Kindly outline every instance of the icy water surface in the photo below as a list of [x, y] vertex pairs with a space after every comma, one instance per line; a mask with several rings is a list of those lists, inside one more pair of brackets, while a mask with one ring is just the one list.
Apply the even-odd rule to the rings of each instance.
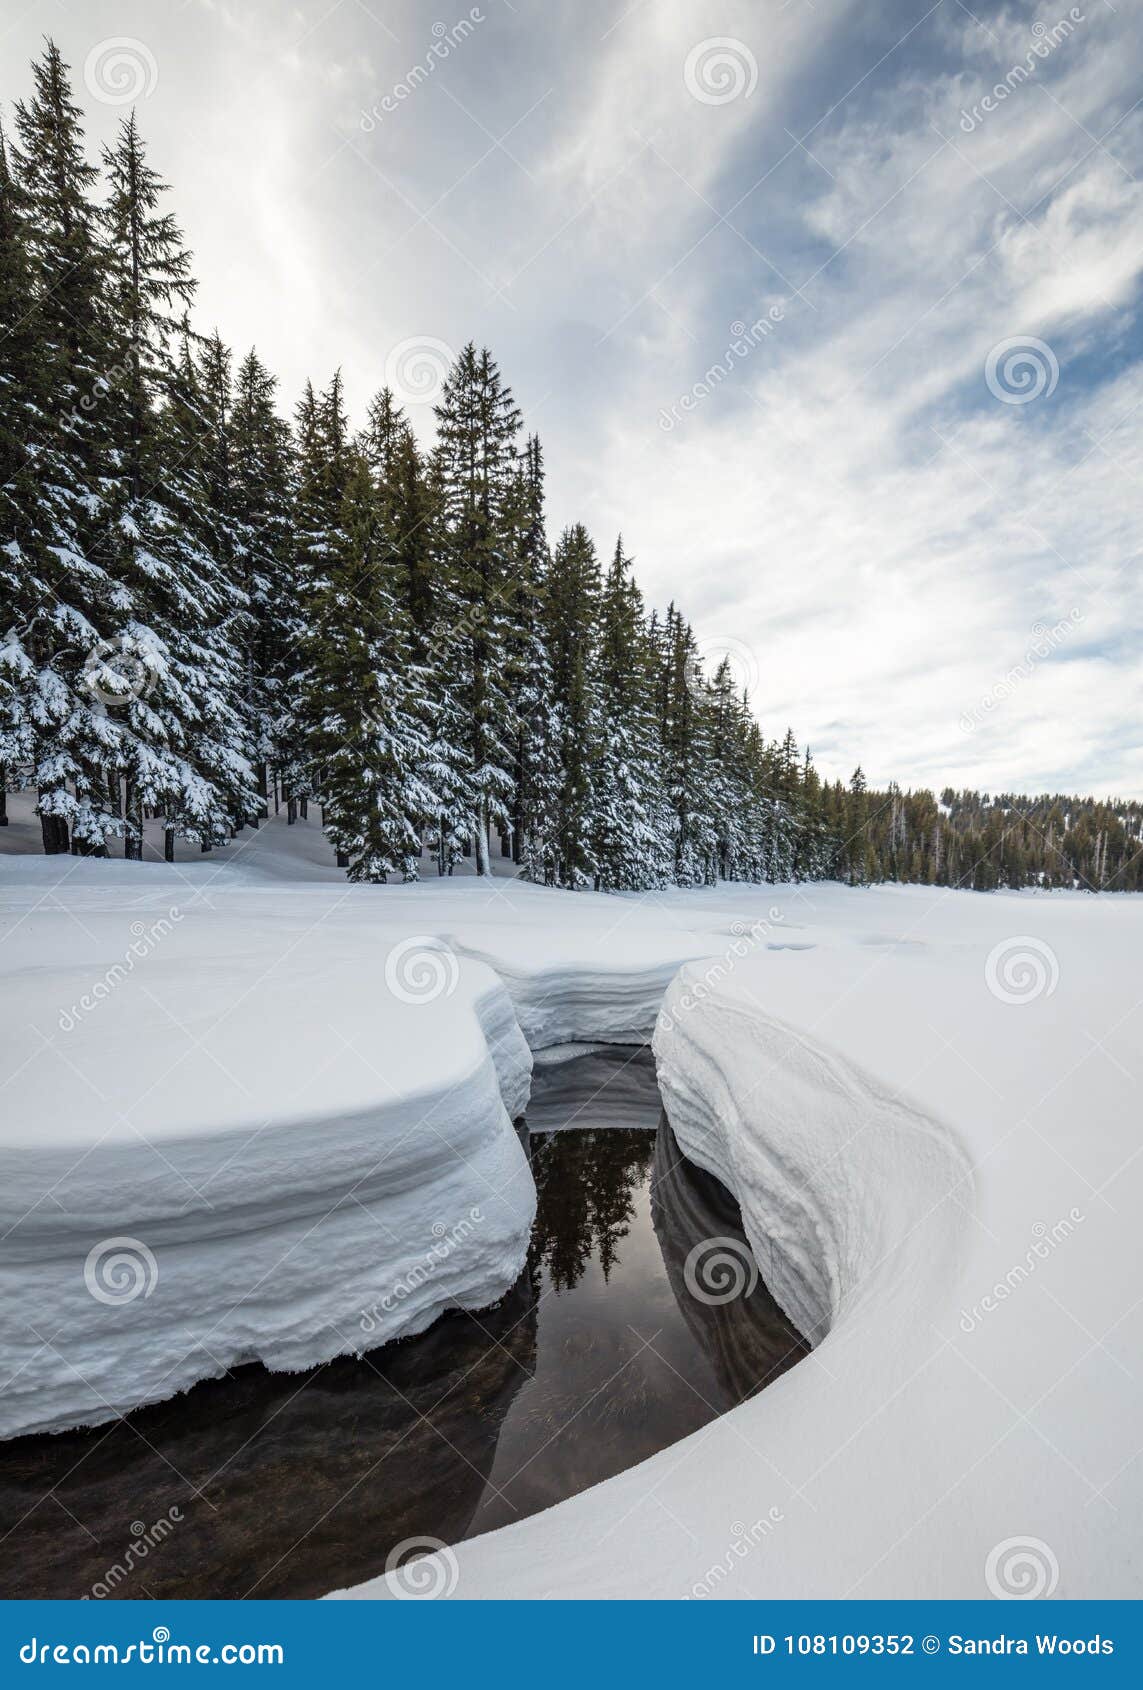
[[0, 1597], [308, 1597], [378, 1575], [395, 1546], [424, 1536], [452, 1543], [519, 1519], [614, 1475], [702, 1426], [762, 1387], [807, 1349], [759, 1281], [748, 1294], [708, 1303], [688, 1289], [687, 1256], [707, 1239], [734, 1240], [749, 1260], [737, 1206], [720, 1184], [683, 1160], [661, 1113], [650, 1054], [621, 1048], [538, 1072], [526, 1136], [540, 1200], [526, 1272], [499, 1306], [476, 1315], [452, 1312], [421, 1336], [291, 1376], [249, 1365], [117, 1424], [87, 1432], [19, 1439], [0, 1446]]

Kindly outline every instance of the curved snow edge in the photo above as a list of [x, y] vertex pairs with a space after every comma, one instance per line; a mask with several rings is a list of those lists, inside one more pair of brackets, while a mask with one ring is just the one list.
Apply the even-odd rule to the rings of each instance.
[[[972, 1165], [965, 1148], [945, 1125], [850, 1061], [819, 1045], [728, 985], [712, 985], [700, 962], [675, 970], [654, 1022], [653, 1046], [660, 1089], [674, 1135], [687, 1158], [718, 1177], [737, 1199], [748, 1237], [772, 1293], [798, 1328], [817, 1346], [853, 1329], [861, 1346], [864, 1311], [883, 1321], [891, 1310], [920, 1340], [963, 1255], [968, 1210], [976, 1203]], [[605, 1482], [527, 1519], [454, 1546], [457, 1594], [468, 1599], [550, 1597], [555, 1587], [579, 1597], [679, 1596], [707, 1564], [702, 1547], [692, 1570], [686, 1553], [667, 1575], [639, 1552], [642, 1504], [670, 1481], [686, 1449], [708, 1437], [709, 1427]], [[748, 1447], [767, 1449], [768, 1427], [799, 1420], [809, 1398], [837, 1391], [836, 1383], [806, 1362], [717, 1422], [749, 1427]], [[387, 1599], [399, 1593], [394, 1575], [381, 1575], [327, 1599]], [[886, 1372], [912, 1363], [906, 1355], [886, 1357]], [[717, 1513], [719, 1485], [705, 1495]]]
[[524, 1266], [535, 1208], [535, 1186], [513, 1123], [527, 1108], [532, 1061], [507, 991], [490, 970], [467, 963], [465, 989], [452, 1006], [457, 1054], [427, 1095], [392, 1097], [379, 1086], [374, 1105], [334, 1114], [194, 1135], [167, 1144], [141, 1181], [133, 1143], [97, 1143], [77, 1163], [71, 1150], [28, 1157], [0, 1197], [0, 1231], [8, 1232], [0, 1285], [0, 1347], [10, 1365], [10, 1379], [0, 1395], [0, 1438], [100, 1424], [248, 1362], [260, 1361], [272, 1371], [297, 1371], [422, 1331], [449, 1307], [488, 1308], [514, 1284]]
[[729, 991], [709, 990], [696, 1002], [694, 965], [681, 968], [663, 1002], [653, 1042], [660, 1089], [676, 1140], [689, 1159], [718, 1177], [740, 1204], [745, 1229], [770, 1290], [799, 1330], [816, 1346], [847, 1314], [891, 1285], [896, 1295], [902, 1287], [901, 1252], [909, 1256], [909, 1281], [915, 1288], [932, 1276], [935, 1258], [959, 1249], [965, 1211], [975, 1200], [971, 1159], [952, 1132], [913, 1102], [756, 1004]]

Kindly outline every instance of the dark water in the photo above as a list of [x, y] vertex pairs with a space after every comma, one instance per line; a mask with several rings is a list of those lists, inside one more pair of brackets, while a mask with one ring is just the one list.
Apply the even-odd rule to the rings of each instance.
[[511, 1293], [492, 1311], [446, 1314], [424, 1335], [296, 1375], [276, 1375], [249, 1365], [107, 1428], [0, 1444], [0, 1597], [307, 1597], [359, 1582], [382, 1571], [393, 1546], [419, 1536], [454, 1542], [526, 1516], [629, 1467], [735, 1406], [801, 1357], [806, 1347], [759, 1281], [750, 1293], [712, 1304], [693, 1296], [684, 1275], [689, 1252], [710, 1237], [745, 1242], [736, 1205], [720, 1184], [683, 1160], [661, 1113], [650, 1056], [619, 1049], [538, 1074], [526, 1136], [540, 1198], [528, 1266]]

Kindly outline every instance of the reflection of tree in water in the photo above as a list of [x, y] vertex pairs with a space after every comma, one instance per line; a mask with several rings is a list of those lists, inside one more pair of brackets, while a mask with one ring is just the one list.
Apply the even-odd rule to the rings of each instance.
[[[595, 1251], [606, 1280], [619, 1258], [618, 1245], [627, 1234], [634, 1215], [633, 1191], [648, 1178], [655, 1139], [644, 1129], [612, 1128], [532, 1135], [530, 1143], [532, 1166], [539, 1202], [532, 1243], [532, 1259], [546, 1267], [557, 1292], [574, 1288]], [[558, 1178], [548, 1177], [557, 1168]]]

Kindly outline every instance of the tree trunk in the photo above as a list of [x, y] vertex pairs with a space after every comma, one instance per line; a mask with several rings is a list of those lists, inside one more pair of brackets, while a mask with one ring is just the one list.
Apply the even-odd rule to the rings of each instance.
[[175, 863], [175, 829], [169, 826], [164, 828], [164, 860], [168, 863]]
[[491, 874], [489, 854], [488, 829], [486, 805], [482, 802], [478, 808], [474, 830], [474, 844], [476, 859], [476, 871], [479, 876], [486, 877]]
[[6, 803], [7, 794], [6, 783], [6, 766], [0, 762], [0, 827], [9, 825]]
[[300, 800], [300, 816], [302, 820], [308, 819], [308, 797], [302, 796]]
[[128, 777], [125, 786], [125, 820], [126, 826], [124, 855], [126, 860], [143, 861], [143, 815], [141, 798], [136, 783]]
[[336, 865], [340, 868], [348, 868], [350, 861], [349, 854], [342, 850], [337, 850], [336, 855]]
[[[65, 853], [69, 850], [68, 826], [64, 819], [53, 814], [46, 814], [41, 810], [40, 816], [43, 847], [45, 855]], [[47, 795], [41, 788], [38, 793], [38, 799], [41, 805]]]
[[266, 762], [262, 761], [256, 765], [256, 779], [260, 802], [255, 821], [256, 826], [269, 816], [267, 789], [268, 785], [268, 770]]
[[525, 829], [525, 814], [523, 798], [526, 760], [526, 743], [523, 729], [519, 727], [516, 738], [515, 783], [515, 798], [511, 834], [511, 853], [513, 862], [518, 868], [522, 861], [522, 845]]
[[296, 799], [292, 796], [287, 796], [287, 819], [288, 825], [294, 825], [297, 819], [297, 804]]

